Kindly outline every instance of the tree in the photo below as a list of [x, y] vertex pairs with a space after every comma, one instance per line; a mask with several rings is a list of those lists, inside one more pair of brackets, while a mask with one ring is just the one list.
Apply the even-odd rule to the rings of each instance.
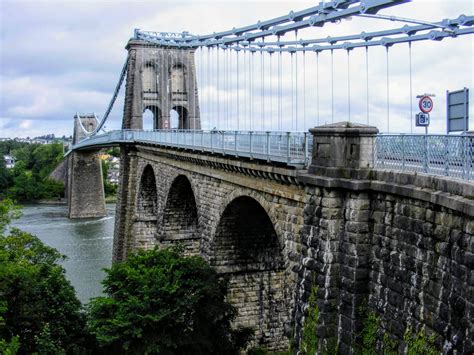
[[102, 160], [101, 162], [102, 166], [103, 182], [104, 186], [104, 190], [105, 196], [115, 196], [117, 192], [117, 185], [112, 183], [108, 180], [108, 174], [110, 167], [110, 162], [106, 160]]
[[13, 227], [9, 235], [4, 235], [4, 229], [14, 215], [11, 203], [3, 201], [0, 204], [0, 350], [14, 354], [16, 348], [21, 353], [39, 353], [43, 354], [72, 353], [80, 352], [85, 350], [85, 344], [94, 344], [87, 336], [85, 316], [81, 311], [81, 305], [75, 294], [74, 289], [66, 278], [64, 268], [57, 263], [63, 258], [55, 249], [46, 246], [36, 237]]
[[236, 315], [236, 309], [225, 301], [227, 286], [201, 257], [181, 257], [178, 251], [170, 249], [160, 250], [156, 249], [148, 251], [140, 251], [130, 256], [126, 262], [112, 266], [103, 282], [106, 296], [93, 299], [89, 305], [89, 326], [105, 352], [126, 352], [132, 354], [158, 353], [163, 354], [236, 354], [247, 342], [251, 334], [248, 328], [233, 329], [230, 324]]
[[61, 144], [48, 144], [44, 145], [32, 144], [24, 144], [13, 151], [13, 154], [17, 161], [14, 168], [7, 172], [8, 179], [2, 179], [2, 170], [0, 165], [0, 194], [19, 201], [27, 201], [36, 200], [44, 198], [56, 198], [61, 197], [64, 193], [64, 184], [49, 179], [49, 175], [59, 163], [61, 161], [63, 153]]

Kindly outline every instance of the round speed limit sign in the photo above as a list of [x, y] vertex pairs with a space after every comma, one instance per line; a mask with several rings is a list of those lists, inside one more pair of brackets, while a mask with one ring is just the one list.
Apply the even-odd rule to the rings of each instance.
[[424, 96], [420, 99], [419, 104], [419, 106], [420, 110], [424, 113], [428, 113], [432, 111], [433, 107], [433, 100], [428, 96]]

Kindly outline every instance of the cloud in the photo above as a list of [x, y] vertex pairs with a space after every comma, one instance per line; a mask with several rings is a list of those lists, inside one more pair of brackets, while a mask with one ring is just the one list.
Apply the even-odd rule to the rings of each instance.
[[[108, 104], [127, 53], [124, 47], [135, 29], [180, 32], [185, 30], [195, 34], [210, 33], [250, 24], [314, 5], [314, 1], [277, 2], [273, 1], [206, 1], [71, 1], [24, 1], [2, 0], [0, 7], [0, 136], [11, 135], [29, 136], [53, 132], [59, 135], [72, 133], [72, 117], [76, 111], [103, 113]], [[295, 68], [291, 76], [290, 56], [283, 56], [281, 112], [278, 108], [277, 56], [269, 68], [269, 56], [265, 58], [265, 95], [261, 98], [260, 67], [259, 55], [255, 55], [252, 92], [248, 91], [248, 65], [243, 56], [237, 73], [235, 55], [229, 75], [233, 85], [226, 85], [223, 70], [218, 84], [206, 77], [206, 50], [201, 63], [198, 50], [196, 58], [202, 120], [205, 129], [221, 123], [223, 128], [236, 129], [238, 119], [240, 128], [250, 128], [250, 113], [254, 119], [252, 128], [263, 128], [276, 129], [281, 116], [283, 129], [305, 129], [318, 123], [349, 119], [349, 94], [351, 120], [367, 122], [367, 101], [365, 61], [365, 49], [357, 49], [350, 53], [350, 77], [348, 71], [346, 51], [339, 51], [334, 54], [334, 69], [331, 76], [331, 55], [326, 51], [319, 56], [319, 77], [316, 76], [316, 57], [314, 53], [305, 54], [306, 83], [303, 89], [302, 54], [298, 55], [298, 79]], [[473, 48], [472, 35], [461, 38], [413, 44], [412, 69], [413, 94], [429, 91], [436, 93], [432, 132], [444, 132], [445, 91], [459, 89], [465, 86], [473, 88]], [[409, 132], [410, 122], [409, 69], [408, 45], [393, 46], [389, 52], [389, 72], [390, 90], [389, 113], [391, 130]], [[369, 49], [369, 121], [384, 130], [387, 126], [386, 73], [386, 54], [383, 48]], [[384, 14], [423, 18], [428, 21], [474, 13], [472, 1], [417, 1], [385, 10]], [[398, 23], [355, 17], [351, 20], [298, 32], [300, 38], [319, 38], [402, 26]], [[120, 127], [123, 104], [122, 91], [107, 125], [109, 129]], [[241, 106], [237, 117], [237, 95]], [[266, 104], [262, 113], [261, 104], [264, 99]], [[239, 74], [239, 89], [235, 83]], [[296, 99], [296, 80], [299, 86]]]

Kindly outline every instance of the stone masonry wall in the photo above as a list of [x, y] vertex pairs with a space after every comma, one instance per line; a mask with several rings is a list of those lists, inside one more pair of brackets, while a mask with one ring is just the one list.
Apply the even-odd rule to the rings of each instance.
[[[301, 258], [295, 317], [297, 336], [301, 332], [306, 314], [308, 298], [312, 287], [318, 286], [318, 305], [320, 312], [317, 334], [320, 352], [338, 349], [342, 353], [352, 353], [369, 311], [377, 315], [380, 334], [386, 333], [397, 345], [397, 351], [403, 353], [407, 348], [403, 340], [405, 331], [415, 334], [422, 330], [429, 335], [436, 334], [436, 346], [444, 352], [473, 353], [473, 290], [474, 242], [473, 235], [474, 223], [472, 218], [437, 205], [408, 197], [364, 191], [360, 192], [312, 187], [307, 189], [311, 197], [305, 209], [305, 224], [302, 234], [303, 250]], [[383, 339], [378, 339], [378, 351], [382, 351]]]
[[[227, 171], [221, 163], [198, 160], [179, 160], [144, 146], [128, 153], [128, 177], [121, 177], [128, 188], [120, 193], [117, 209], [121, 214], [118, 218], [129, 222], [117, 222], [114, 245], [121, 246], [118, 260], [137, 247], [172, 244], [195, 227], [194, 207], [197, 219], [196, 234], [200, 238], [185, 246], [188, 254], [201, 254], [229, 281], [229, 299], [239, 310], [237, 323], [254, 327], [256, 336], [254, 344], [282, 351], [288, 346], [290, 337], [295, 336], [298, 346], [308, 309], [308, 299], [312, 288], [317, 285], [319, 316], [317, 334], [320, 352], [336, 350], [342, 353], [353, 353], [368, 313], [373, 311], [377, 315], [380, 334], [386, 333], [396, 344], [399, 352], [407, 351], [402, 337], [408, 328], [415, 334], [423, 329], [427, 334], [437, 334], [436, 345], [446, 353], [469, 353], [473, 351], [473, 237], [474, 223], [468, 201], [456, 195], [460, 191], [469, 197], [470, 187], [437, 181], [437, 189], [449, 188], [452, 192], [435, 191], [428, 195], [425, 185], [420, 188], [406, 183], [397, 190], [394, 181], [385, 182], [382, 174], [375, 182], [321, 177], [313, 174], [301, 175], [296, 182], [280, 182], [255, 174]], [[140, 180], [145, 169], [153, 169], [156, 187], [156, 219], [148, 225], [138, 225]], [[140, 235], [144, 244], [136, 243], [134, 233]], [[412, 184], [422, 184], [425, 180], [418, 178]], [[193, 212], [184, 218], [183, 209]], [[378, 339], [378, 352], [384, 339]], [[149, 232], [140, 234], [146, 228]]]
[[[172, 161], [149, 152], [145, 149], [139, 149], [131, 183], [136, 194], [134, 198], [128, 198], [124, 210], [128, 210], [127, 217], [133, 226], [127, 233], [115, 236], [130, 241], [126, 243], [115, 242], [126, 246], [125, 255], [136, 248], [150, 248], [156, 245], [164, 246], [185, 241], [194, 222], [193, 211], [195, 207], [197, 222], [196, 233], [192, 232], [194, 238], [198, 235], [197, 243], [184, 245], [187, 254], [199, 254], [216, 266], [217, 270], [229, 280], [229, 300], [239, 308], [239, 315], [236, 323], [250, 325], [255, 329], [255, 344], [260, 344], [275, 350], [287, 349], [292, 329], [290, 318], [294, 300], [293, 296], [297, 276], [293, 271], [297, 261], [300, 230], [303, 224], [303, 207], [306, 194], [297, 187], [289, 184], [280, 184], [233, 173], [222, 174], [218, 177], [211, 177], [215, 172], [191, 163]], [[157, 201], [156, 206], [156, 222], [146, 224], [138, 217], [141, 204], [140, 194], [142, 174], [147, 169], [152, 169], [155, 175]], [[227, 206], [243, 197], [254, 203], [248, 211], [246, 203], [235, 211], [232, 216], [242, 216], [246, 210], [247, 221], [222, 218]], [[223, 258], [234, 265], [217, 265]], [[248, 255], [253, 255], [253, 263], [248, 264]], [[183, 209], [192, 212], [184, 218]], [[261, 225], [261, 220], [267, 224], [267, 230]], [[154, 223], [155, 233], [150, 233]], [[255, 221], [249, 224], [256, 213]], [[250, 227], [242, 229], [242, 224]]]

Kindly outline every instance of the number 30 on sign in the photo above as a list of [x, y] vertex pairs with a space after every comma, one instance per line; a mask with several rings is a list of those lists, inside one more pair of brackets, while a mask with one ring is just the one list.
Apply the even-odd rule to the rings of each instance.
[[430, 96], [424, 96], [420, 99], [419, 104], [419, 106], [420, 110], [424, 113], [428, 113], [432, 111], [433, 107], [433, 102]]

